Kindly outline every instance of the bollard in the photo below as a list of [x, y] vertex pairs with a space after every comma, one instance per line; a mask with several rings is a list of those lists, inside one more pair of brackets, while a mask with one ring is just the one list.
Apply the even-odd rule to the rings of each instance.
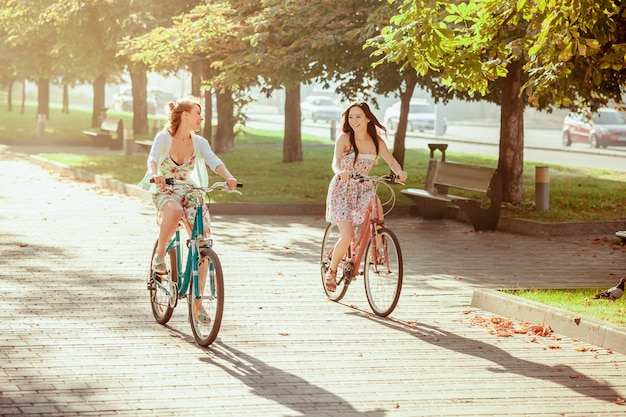
[[549, 166], [536, 166], [535, 175], [535, 211], [549, 211]]
[[330, 140], [334, 142], [336, 138], [336, 129], [337, 121], [333, 119], [333, 120], [330, 121]]
[[133, 129], [124, 129], [123, 155], [127, 156], [129, 155], [133, 155], [135, 152], [135, 145], [133, 137], [134, 133]]
[[[434, 178], [436, 177], [436, 173], [440, 166], [441, 162], [445, 162], [445, 152], [448, 146], [447, 144], [430, 144], [429, 142], [428, 146], [430, 150], [430, 157], [426, 176], [424, 189], [432, 193], [436, 192], [434, 182]], [[441, 159], [437, 160], [434, 153], [438, 149], [441, 153]]]
[[44, 114], [38, 114], [37, 118], [38, 132], [38, 139], [42, 139], [44, 138], [45, 130], [45, 123], [46, 115]]

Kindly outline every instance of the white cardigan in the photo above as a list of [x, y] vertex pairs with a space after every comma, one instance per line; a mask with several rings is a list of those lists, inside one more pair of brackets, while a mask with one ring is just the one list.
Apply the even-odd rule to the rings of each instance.
[[[221, 160], [212, 150], [207, 140], [200, 136], [193, 133], [191, 134], [194, 150], [196, 156], [195, 165], [190, 178], [193, 181], [199, 186], [204, 187], [208, 186], [208, 172], [206, 168], [207, 164], [214, 172], [218, 166], [224, 164]], [[150, 183], [151, 176], [150, 163], [155, 162], [158, 168], [169, 153], [173, 139], [171, 134], [166, 130], [161, 130], [155, 137], [147, 161], [148, 169], [144, 177], [139, 183], [139, 187], [154, 193], [156, 189], [155, 185]]]

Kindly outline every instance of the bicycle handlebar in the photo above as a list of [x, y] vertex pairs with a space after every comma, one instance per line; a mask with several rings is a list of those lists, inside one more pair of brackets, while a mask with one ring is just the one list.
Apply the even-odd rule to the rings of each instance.
[[[172, 178], [166, 178], [165, 182], [168, 185], [186, 185], [189, 189], [193, 189], [208, 192], [218, 189], [221, 191], [232, 192], [240, 193], [240, 191], [229, 188], [227, 182], [223, 181], [224, 182], [214, 182], [211, 186], [207, 187], [198, 187], [192, 186], [187, 183], [183, 181]], [[237, 183], [236, 187], [239, 188], [243, 187], [243, 183]], [[154, 179], [150, 179], [150, 183], [154, 183]]]
[[360, 182], [363, 182], [368, 180], [376, 182], [384, 182], [391, 183], [404, 184], [403, 182], [397, 181], [398, 176], [394, 173], [384, 175], [376, 176], [372, 176], [357, 174], [350, 174], [350, 178]]

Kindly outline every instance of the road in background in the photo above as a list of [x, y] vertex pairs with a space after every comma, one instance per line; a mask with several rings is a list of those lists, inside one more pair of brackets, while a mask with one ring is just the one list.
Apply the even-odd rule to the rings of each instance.
[[[561, 129], [553, 129], [528, 128], [525, 132], [525, 138], [524, 159], [542, 164], [558, 164], [582, 167], [612, 170], [626, 172], [626, 148], [593, 149], [583, 144], [574, 144], [570, 147], [564, 147], [561, 142]], [[437, 136], [428, 132], [407, 132], [405, 144], [407, 149], [428, 149], [427, 143], [449, 143], [448, 152], [470, 153], [493, 156], [498, 156], [499, 132], [499, 126], [468, 124], [454, 124], [449, 126], [444, 136]], [[284, 116], [275, 114], [248, 114], [249, 119], [246, 125], [256, 128], [270, 130], [282, 130], [284, 123]], [[331, 131], [330, 124], [321, 122], [315, 123], [308, 122], [302, 124], [302, 132], [308, 134], [329, 138], [330, 145]], [[389, 140], [392, 144], [394, 132], [390, 132]], [[339, 125], [335, 131], [339, 133]]]

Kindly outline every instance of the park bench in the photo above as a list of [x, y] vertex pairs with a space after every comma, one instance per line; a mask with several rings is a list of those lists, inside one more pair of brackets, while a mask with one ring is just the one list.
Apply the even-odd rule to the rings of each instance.
[[133, 142], [135, 143], [136, 147], [140, 148], [146, 152], [148, 154], [152, 146], [153, 141], [149, 140], [137, 140]]
[[[465, 213], [476, 230], [496, 230], [501, 210], [502, 192], [502, 181], [497, 169], [445, 161], [445, 153], [443, 160], [438, 162], [436, 167], [427, 180], [427, 189], [418, 189], [412, 188], [401, 190], [401, 192], [411, 198], [416, 205], [418, 214], [425, 219], [436, 219], [444, 217], [449, 206], [456, 206]], [[459, 196], [448, 193], [449, 188], [453, 188], [468, 191], [477, 198]], [[431, 147], [431, 160], [433, 150]]]
[[[95, 146], [107, 146], [111, 149], [119, 150], [123, 148], [124, 138], [123, 119], [108, 118], [107, 116], [102, 123], [98, 131], [88, 130], [83, 131], [84, 134], [91, 138]], [[112, 133], [117, 134], [114, 140]]]

